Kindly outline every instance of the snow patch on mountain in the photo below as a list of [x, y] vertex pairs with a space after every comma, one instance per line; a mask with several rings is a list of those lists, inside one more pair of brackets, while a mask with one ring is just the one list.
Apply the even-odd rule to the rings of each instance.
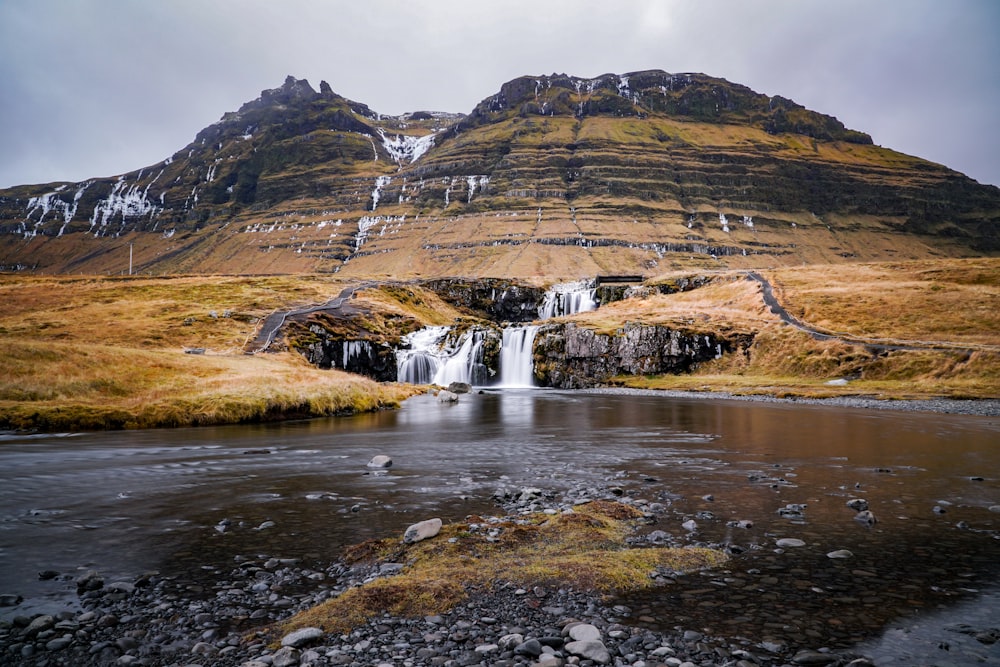
[[414, 162], [434, 146], [436, 133], [420, 136], [397, 134], [393, 136], [388, 135], [383, 129], [379, 128], [378, 132], [383, 146], [395, 162], [401, 165]]

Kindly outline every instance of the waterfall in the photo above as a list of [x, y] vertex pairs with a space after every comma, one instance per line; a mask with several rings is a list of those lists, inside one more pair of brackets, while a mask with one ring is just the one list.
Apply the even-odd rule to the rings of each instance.
[[529, 387], [534, 386], [533, 370], [533, 345], [538, 328], [537, 326], [520, 326], [504, 328], [500, 356], [500, 385], [507, 387]]
[[574, 282], [554, 284], [551, 289], [545, 292], [542, 304], [539, 310], [539, 319], [546, 319], [593, 310], [597, 308], [596, 289], [589, 281]]
[[404, 337], [404, 341], [410, 348], [397, 350], [397, 376], [399, 381], [417, 384], [435, 384], [446, 386], [452, 382], [463, 382], [475, 385], [482, 385], [486, 383], [488, 373], [482, 361], [482, 349], [485, 336], [482, 331], [473, 329], [463, 334], [454, 348], [445, 345], [449, 327], [429, 327]]

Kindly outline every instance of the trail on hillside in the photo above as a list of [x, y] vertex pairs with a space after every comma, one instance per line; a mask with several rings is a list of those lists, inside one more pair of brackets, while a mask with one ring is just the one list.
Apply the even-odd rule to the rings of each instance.
[[906, 351], [931, 349], [969, 352], [976, 351], [1000, 352], [1000, 346], [939, 341], [917, 341], [886, 338], [869, 338], [847, 333], [826, 331], [804, 322], [789, 313], [780, 303], [774, 293], [772, 285], [764, 276], [754, 271], [747, 271], [747, 280], [753, 280], [759, 283], [762, 289], [762, 298], [772, 313], [778, 316], [785, 323], [809, 334], [816, 340], [834, 340], [850, 344], [858, 344], [880, 351]]
[[245, 354], [251, 355], [266, 352], [273, 342], [281, 328], [289, 318], [324, 311], [339, 311], [343, 306], [357, 291], [376, 284], [367, 280], [366, 282], [344, 288], [338, 296], [322, 304], [284, 311], [276, 311], [267, 316], [264, 320], [254, 339], [245, 346]]

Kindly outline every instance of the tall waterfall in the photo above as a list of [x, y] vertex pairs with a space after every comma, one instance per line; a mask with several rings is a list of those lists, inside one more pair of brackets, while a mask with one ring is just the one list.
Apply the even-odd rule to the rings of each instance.
[[546, 319], [593, 310], [597, 308], [596, 289], [589, 280], [576, 282], [562, 283], [553, 285], [551, 289], [545, 292], [542, 304], [539, 310], [539, 319]]
[[464, 382], [474, 385], [482, 385], [486, 383], [488, 373], [482, 359], [482, 348], [485, 334], [478, 330], [471, 330], [462, 335], [455, 346], [446, 346], [446, 339], [450, 327], [426, 327], [403, 338], [410, 348], [397, 350], [397, 376], [399, 381], [417, 384], [435, 384], [446, 386], [452, 382]]
[[500, 385], [506, 387], [530, 387], [534, 385], [533, 370], [533, 345], [539, 326], [520, 326], [504, 328], [500, 356]]

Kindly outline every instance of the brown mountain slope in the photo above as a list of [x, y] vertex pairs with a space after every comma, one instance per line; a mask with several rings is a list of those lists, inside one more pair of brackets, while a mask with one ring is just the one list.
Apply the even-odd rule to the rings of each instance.
[[294, 77], [201, 132], [192, 144], [160, 164], [113, 179], [14, 188], [0, 193], [0, 267], [41, 272], [128, 272], [153, 273], [272, 273], [341, 272], [348, 276], [511, 276], [547, 280], [615, 273], [655, 273], [669, 269], [763, 267], [846, 261], [973, 256], [999, 252], [1000, 191], [939, 165], [873, 145], [868, 136], [777, 96], [770, 98], [719, 78], [654, 71], [585, 79], [560, 75], [511, 80], [467, 116], [420, 113], [390, 119], [335, 94], [324, 81], [318, 92]]

